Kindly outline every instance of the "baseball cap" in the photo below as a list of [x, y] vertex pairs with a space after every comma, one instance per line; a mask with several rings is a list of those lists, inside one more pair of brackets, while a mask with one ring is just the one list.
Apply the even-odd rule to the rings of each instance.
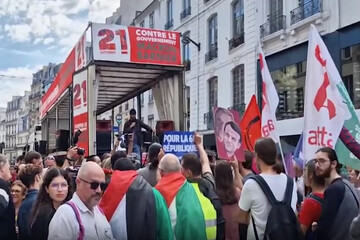
[[136, 115], [136, 110], [135, 109], [131, 109], [130, 111], [130, 115]]

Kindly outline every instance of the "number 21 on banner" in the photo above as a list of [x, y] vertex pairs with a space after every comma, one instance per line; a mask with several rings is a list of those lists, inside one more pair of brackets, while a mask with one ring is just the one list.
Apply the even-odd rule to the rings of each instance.
[[112, 42], [116, 36], [119, 36], [120, 40], [121, 52], [121, 54], [127, 54], [128, 52], [127, 39], [126, 32], [124, 29], [116, 30], [114, 35], [114, 31], [109, 29], [103, 29], [99, 30], [98, 35], [99, 37], [103, 37], [99, 42], [99, 49], [101, 53], [113, 53], [115, 54], [117, 50], [116, 47], [116, 43]]
[[87, 105], [87, 84], [86, 80], [83, 80], [80, 85], [79, 83], [78, 83], [74, 85], [73, 90], [73, 101], [74, 109], [76, 108], [80, 108], [88, 106]]
[[80, 69], [86, 65], [86, 51], [85, 47], [86, 43], [86, 36], [87, 35], [83, 34], [76, 45], [75, 50], [75, 71], [79, 70]]

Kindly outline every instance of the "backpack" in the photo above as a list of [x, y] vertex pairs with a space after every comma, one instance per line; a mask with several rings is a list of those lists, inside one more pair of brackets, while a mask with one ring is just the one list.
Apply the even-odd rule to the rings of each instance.
[[[322, 207], [324, 203], [324, 202], [323, 198], [319, 197], [320, 196], [315, 195], [312, 193], [310, 193], [307, 198], [310, 198], [317, 202]], [[315, 235], [313, 231], [309, 228], [306, 233], [305, 235], [305, 239], [308, 240], [313, 240], [315, 239]]]
[[314, 200], [320, 204], [322, 207], [324, 202], [323, 198], [319, 197], [320, 196], [315, 195], [312, 193], [307, 197], [313, 199]]
[[[272, 206], [268, 216], [264, 236], [264, 240], [297, 240], [304, 239], [296, 216], [291, 206], [291, 202], [294, 183], [292, 179], [287, 175], [287, 183], [284, 197], [284, 201], [278, 201], [275, 197], [265, 180], [259, 175], [250, 177], [258, 183], [258, 184], [266, 196], [269, 202]], [[252, 218], [255, 236], [256, 240], [259, 240], [255, 224], [254, 219]]]

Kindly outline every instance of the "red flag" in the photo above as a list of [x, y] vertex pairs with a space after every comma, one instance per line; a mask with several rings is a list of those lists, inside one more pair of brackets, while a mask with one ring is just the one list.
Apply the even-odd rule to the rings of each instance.
[[[253, 95], [246, 109], [241, 121], [240, 126], [243, 132], [242, 145], [246, 149], [252, 152], [254, 151], [254, 147], [256, 140], [262, 136], [261, 133], [261, 118], [260, 111], [257, 104], [255, 95]], [[257, 169], [255, 161], [253, 161], [253, 164], [252, 169], [257, 173], [259, 173], [258, 169]]]
[[242, 130], [243, 134], [242, 142], [242, 146], [252, 152], [254, 151], [254, 147], [255, 143], [256, 140], [261, 137], [261, 117], [259, 109], [257, 104], [255, 95], [253, 95], [246, 109], [241, 121], [240, 126]]

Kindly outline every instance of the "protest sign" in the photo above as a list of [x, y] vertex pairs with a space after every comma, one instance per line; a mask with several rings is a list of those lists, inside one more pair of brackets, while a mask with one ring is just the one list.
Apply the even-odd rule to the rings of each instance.
[[214, 110], [214, 125], [218, 158], [226, 160], [234, 160], [234, 155], [238, 161], [244, 161], [244, 152], [242, 144], [242, 132], [240, 126], [239, 127], [240, 119], [239, 112], [232, 109], [227, 109], [215, 107]]
[[170, 132], [165, 132], [164, 137], [163, 144], [163, 148], [166, 154], [167, 153], [171, 153], [179, 157], [180, 158], [187, 153], [197, 152], [197, 149], [194, 143], [194, 132], [188, 132], [172, 131], [168, 131]]

